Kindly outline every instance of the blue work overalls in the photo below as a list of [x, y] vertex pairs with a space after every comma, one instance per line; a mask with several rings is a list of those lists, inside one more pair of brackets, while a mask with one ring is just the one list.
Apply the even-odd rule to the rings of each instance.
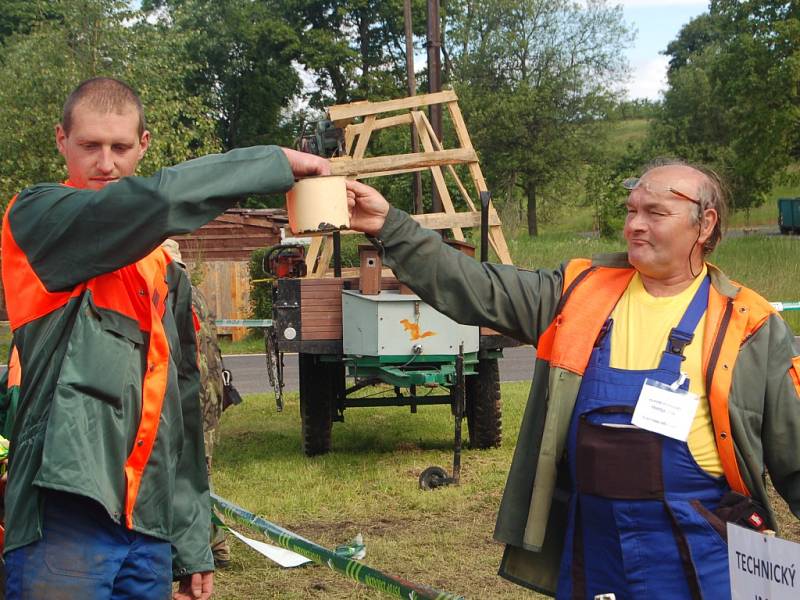
[[[671, 385], [679, 379], [684, 349], [706, 309], [710, 282], [705, 278], [677, 327], [673, 329], [657, 369], [642, 371], [616, 369], [609, 366], [612, 320], [608, 320], [588, 363], [570, 423], [567, 452], [573, 486], [567, 530], [556, 598], [561, 599], [592, 599], [597, 595], [614, 593], [617, 600], [693, 599], [729, 599], [730, 591], [726, 542], [704, 517], [729, 489], [723, 477], [715, 478], [703, 471], [692, 457], [687, 443], [630, 426], [632, 413], [646, 378]], [[685, 391], [689, 386], [688, 379], [680, 387]]]

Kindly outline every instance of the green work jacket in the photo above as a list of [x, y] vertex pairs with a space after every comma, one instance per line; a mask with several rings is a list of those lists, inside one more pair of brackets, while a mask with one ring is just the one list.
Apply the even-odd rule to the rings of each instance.
[[[733, 462], [751, 495], [769, 508], [765, 480], [766, 472], [795, 515], [800, 515], [800, 400], [798, 394], [800, 358], [793, 334], [781, 317], [753, 292], [731, 282], [719, 269], [709, 264], [713, 297], [722, 299], [731, 308], [723, 315], [712, 315], [723, 328], [741, 318], [747, 322], [740, 339], [734, 339], [733, 360], [718, 361], [716, 368], [733, 378], [723, 406], [730, 432], [715, 431], [716, 437], [733, 441]], [[570, 418], [581, 383], [581, 374], [552, 365], [539, 355], [533, 367], [532, 385], [499, 511], [494, 537], [507, 545], [499, 574], [521, 585], [554, 595], [564, 539], [570, 484], [563, 453]], [[509, 265], [481, 264], [444, 244], [438, 234], [421, 228], [406, 214], [392, 207], [375, 242], [383, 252], [385, 264], [422, 299], [460, 323], [486, 326], [537, 347], [554, 320], [564, 287], [567, 264], [556, 270], [524, 270]], [[632, 271], [625, 253], [595, 258], [592, 266]], [[769, 526], [777, 528], [770, 508]], [[746, 321], [755, 312], [765, 317]]]
[[[33, 542], [41, 537], [44, 488], [86, 496], [100, 503], [114, 520], [145, 534], [172, 542], [174, 577], [214, 569], [209, 544], [210, 504], [198, 391], [199, 387], [195, 328], [191, 311], [191, 286], [184, 270], [161, 254], [159, 246], [168, 236], [191, 232], [208, 222], [243, 196], [287, 191], [293, 184], [293, 174], [284, 153], [276, 146], [261, 146], [206, 156], [158, 171], [152, 177], [127, 177], [96, 192], [57, 184], [41, 184], [22, 190], [6, 213], [3, 230], [3, 282], [21, 370], [20, 399], [11, 439], [8, 485], [6, 491], [6, 552]], [[132, 501], [126, 464], [142, 443], [139, 433], [147, 406], [158, 407], [146, 420], [156, 425]], [[143, 391], [148, 371], [161, 372], [161, 394], [143, 402]], [[151, 295], [140, 269], [152, 255], [159, 258]], [[167, 340], [160, 355], [148, 354], [153, 337]]]

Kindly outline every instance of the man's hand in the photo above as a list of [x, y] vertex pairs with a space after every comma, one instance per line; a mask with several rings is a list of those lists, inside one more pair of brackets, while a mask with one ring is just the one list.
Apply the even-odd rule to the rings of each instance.
[[327, 159], [309, 153], [301, 152], [285, 148], [281, 148], [285, 154], [295, 177], [331, 175], [330, 164]]
[[390, 207], [389, 203], [378, 191], [371, 187], [354, 180], [347, 180], [346, 183], [350, 216], [350, 228], [373, 236], [378, 234], [383, 226]]
[[211, 597], [213, 590], [213, 580], [214, 574], [212, 570], [208, 572], [194, 573], [186, 576], [180, 579], [178, 589], [173, 595], [173, 600], [206, 600]]

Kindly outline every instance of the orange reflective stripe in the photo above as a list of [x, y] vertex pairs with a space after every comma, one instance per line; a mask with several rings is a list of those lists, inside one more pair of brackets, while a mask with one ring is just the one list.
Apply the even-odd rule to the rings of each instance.
[[8, 388], [20, 386], [22, 374], [18, 351], [16, 346], [12, 346], [11, 354], [8, 365], [8, 379], [7, 386]]
[[[560, 313], [556, 316], [539, 338], [537, 346], [537, 356], [545, 360], [549, 360], [551, 356], [554, 339], [558, 327], [560, 323], [559, 319]], [[562, 286], [561, 302], [572, 284], [575, 280], [582, 272], [591, 267], [591, 260], [587, 259], [575, 259], [568, 262], [564, 274], [564, 280]]]
[[558, 367], [580, 375], [583, 375], [597, 337], [608, 316], [627, 287], [635, 272], [633, 268], [598, 268], [587, 275], [583, 281], [574, 288], [561, 313], [554, 323], [556, 330], [554, 334], [548, 360], [552, 367]]
[[143, 473], [148, 462], [156, 439], [167, 383], [169, 359], [169, 347], [162, 321], [165, 309], [168, 289], [165, 281], [167, 258], [160, 248], [136, 263], [136, 267], [145, 283], [150, 315], [150, 338], [147, 356], [147, 369], [144, 377], [142, 397], [142, 415], [133, 448], [125, 464], [126, 486], [125, 517], [127, 528], [133, 528], [133, 511], [140, 486]]
[[15, 195], [7, 207], [3, 218], [2, 233], [2, 280], [7, 300], [7, 310], [12, 331], [27, 323], [46, 315], [63, 306], [73, 297], [79, 296], [86, 287], [78, 286], [71, 291], [49, 292], [33, 270], [25, 254], [19, 247], [14, 239], [8, 220], [9, 213], [17, 198]]
[[[714, 372], [707, 375], [711, 383], [707, 387], [707, 393], [715, 434], [715, 439], [726, 479], [732, 489], [744, 495], [751, 495], [741, 475], [735, 452], [734, 442], [731, 432], [728, 401], [734, 368], [743, 341], [756, 332], [776, 310], [754, 292], [746, 288], [742, 288], [733, 301], [720, 295], [712, 286], [709, 301], [709, 314], [713, 306], [715, 310], [715, 319], [718, 324], [710, 336], [707, 323], [706, 337], [713, 339], [713, 345], [719, 347], [717, 356], [704, 356], [704, 363], [707, 369], [711, 368]], [[728, 302], [731, 303], [729, 321], [725, 330], [721, 332], [720, 327], [725, 325], [723, 321]], [[709, 344], [707, 338], [706, 345], [713, 354], [713, 346]], [[721, 334], [723, 339], [717, 341]]]
[[789, 370], [789, 373], [799, 399], [800, 397], [800, 356], [796, 356], [792, 358], [792, 365]]

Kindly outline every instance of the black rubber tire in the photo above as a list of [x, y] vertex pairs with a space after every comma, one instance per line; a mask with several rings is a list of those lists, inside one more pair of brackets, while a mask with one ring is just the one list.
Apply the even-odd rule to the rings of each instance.
[[466, 414], [471, 448], [478, 449], [486, 449], [500, 446], [502, 441], [502, 410], [498, 359], [481, 359], [478, 365], [477, 374], [466, 377]]
[[333, 413], [335, 409], [336, 391], [342, 387], [344, 379], [344, 367], [342, 363], [324, 362], [320, 360], [318, 355], [299, 353], [299, 387], [303, 450], [306, 455], [313, 456], [328, 453], [331, 449], [331, 436]]
[[419, 478], [419, 487], [423, 490], [432, 490], [449, 484], [447, 472], [443, 468], [436, 466], [432, 466], [425, 469], [421, 474]]

